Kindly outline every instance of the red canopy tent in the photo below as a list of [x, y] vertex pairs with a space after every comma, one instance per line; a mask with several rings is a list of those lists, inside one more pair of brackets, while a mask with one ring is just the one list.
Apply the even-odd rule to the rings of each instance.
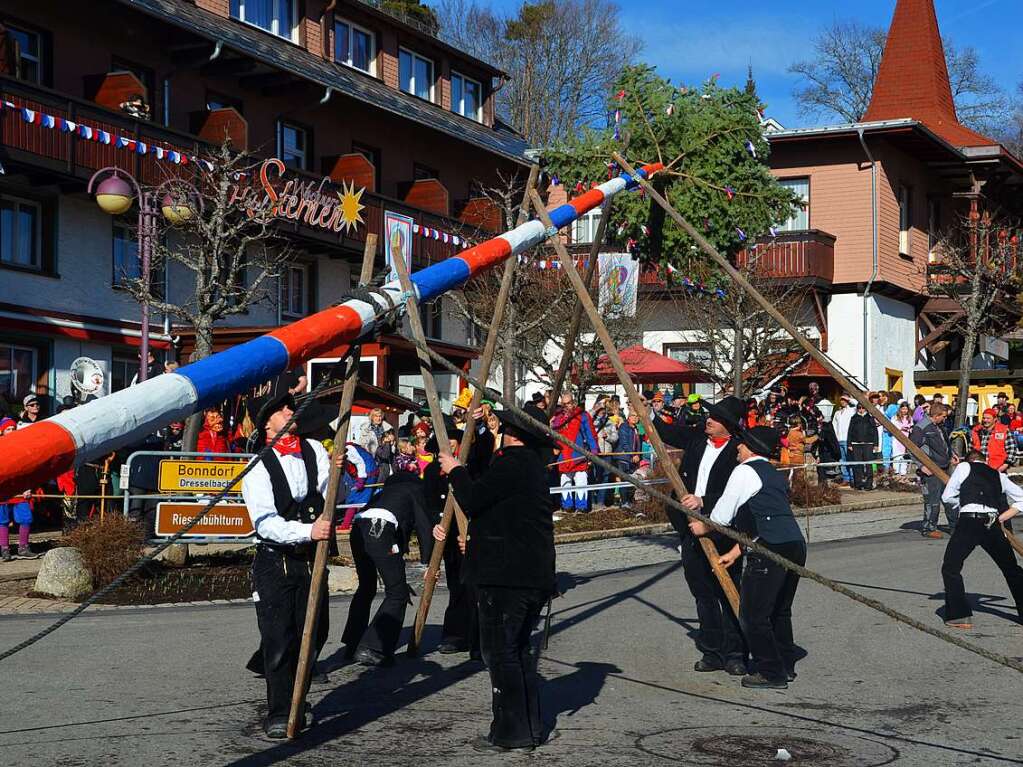
[[[681, 383], [686, 384], [710, 382], [711, 378], [702, 370], [670, 358], [636, 344], [619, 352], [623, 364], [633, 383], [648, 384], [666, 384]], [[598, 359], [597, 372], [599, 383], [618, 384], [618, 378], [608, 359], [606, 354]]]

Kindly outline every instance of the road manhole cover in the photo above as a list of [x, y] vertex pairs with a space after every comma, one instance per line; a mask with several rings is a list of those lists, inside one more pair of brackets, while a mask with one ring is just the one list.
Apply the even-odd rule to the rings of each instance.
[[[737, 728], [708, 727], [672, 729], [639, 737], [635, 745], [642, 751], [652, 756], [703, 767], [731, 767], [742, 764], [746, 767], [780, 767], [879, 767], [893, 763], [900, 753], [891, 746], [874, 740], [830, 731], [752, 726]], [[786, 761], [778, 760], [779, 749], [783, 749], [792, 757]]]

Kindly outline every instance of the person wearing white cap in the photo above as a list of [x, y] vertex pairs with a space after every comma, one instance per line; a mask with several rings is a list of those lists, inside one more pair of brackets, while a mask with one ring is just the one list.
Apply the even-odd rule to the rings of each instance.
[[18, 429], [23, 428], [34, 424], [41, 420], [41, 405], [36, 394], [31, 393], [23, 398], [23, 409], [18, 424]]

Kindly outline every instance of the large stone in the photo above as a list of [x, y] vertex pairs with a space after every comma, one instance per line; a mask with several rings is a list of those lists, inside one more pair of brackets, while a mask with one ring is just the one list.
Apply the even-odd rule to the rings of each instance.
[[92, 577], [85, 565], [80, 552], [76, 549], [68, 547], [60, 547], [49, 551], [44, 555], [34, 586], [34, 591], [65, 599], [76, 599], [91, 592], [92, 588]]
[[171, 545], [160, 554], [157, 559], [164, 562], [171, 567], [183, 567], [187, 565], [189, 556], [189, 548], [188, 544], [175, 543]]
[[358, 588], [358, 578], [355, 568], [343, 566], [328, 566], [328, 591], [330, 594], [343, 593], [353, 593]]

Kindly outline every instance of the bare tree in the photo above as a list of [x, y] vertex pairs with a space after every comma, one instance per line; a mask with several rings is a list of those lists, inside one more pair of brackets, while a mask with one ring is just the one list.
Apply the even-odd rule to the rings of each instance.
[[[811, 117], [837, 117], [847, 122], [858, 122], [867, 110], [886, 41], [885, 29], [852, 22], [835, 22], [821, 31], [813, 40], [813, 58], [793, 63], [788, 71], [800, 78], [800, 85], [793, 91], [801, 114]], [[976, 130], [1000, 132], [1009, 121], [1009, 105], [1004, 93], [990, 76], [982, 72], [978, 52], [970, 46], [959, 48], [947, 37], [943, 42], [952, 91], [960, 121]]]
[[611, 0], [543, 0], [523, 3], [515, 14], [505, 15], [474, 0], [441, 0], [436, 7], [443, 38], [502, 69], [510, 76], [497, 92], [498, 111], [534, 146], [547, 146], [572, 134], [583, 125], [607, 122], [605, 101], [609, 88], [624, 66], [631, 62], [642, 48], [639, 40], [622, 30], [619, 7]]
[[961, 334], [960, 366], [956, 423], [965, 423], [971, 369], [981, 335], [998, 335], [1007, 331], [1018, 321], [1020, 312], [1018, 295], [1023, 287], [1020, 276], [1020, 229], [1018, 223], [986, 212], [981, 216], [963, 216], [942, 235], [935, 249], [939, 261], [928, 268], [929, 293], [950, 298], [958, 308], [957, 316], [953, 315], [953, 330]]
[[[744, 292], [729, 285], [722, 288], [687, 286], [676, 278], [659, 298], [673, 306], [678, 318], [678, 328], [689, 333], [693, 343], [698, 344], [700, 348], [691, 361], [705, 371], [722, 391], [730, 389], [737, 397], [758, 389], [777, 371], [777, 359], [800, 348], [759, 305], [752, 301]], [[739, 263], [739, 270], [750, 283], [787, 317], [797, 318], [804, 314], [809, 290], [798, 282], [774, 279], [765, 275], [758, 265], [764, 248], [758, 247], [748, 258]]]
[[188, 292], [182, 301], [175, 303], [147, 279], [123, 279], [122, 284], [136, 300], [194, 329], [196, 334], [195, 348], [189, 361], [202, 359], [212, 354], [214, 324], [227, 317], [244, 313], [253, 306], [274, 297], [278, 278], [293, 257], [292, 248], [278, 230], [277, 209], [253, 182], [254, 171], [253, 158], [243, 153], [236, 153], [225, 143], [194, 166], [199, 169], [195, 189], [200, 195], [196, 201], [191, 187], [170, 181], [169, 201], [178, 207], [187, 206], [192, 213], [176, 224], [161, 218], [159, 225], [162, 229], [152, 241], [151, 271], [162, 272], [172, 263], [187, 272], [190, 283]]

